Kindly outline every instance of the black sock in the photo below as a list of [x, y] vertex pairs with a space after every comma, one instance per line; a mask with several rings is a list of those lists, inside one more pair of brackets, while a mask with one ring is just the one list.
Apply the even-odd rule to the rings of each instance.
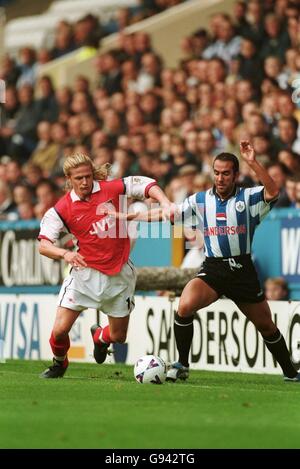
[[179, 353], [179, 362], [184, 366], [188, 367], [189, 365], [188, 356], [189, 358], [189, 353], [193, 337], [194, 328], [193, 325], [193, 316], [185, 318], [180, 317], [176, 312], [174, 320], [174, 332], [176, 341], [177, 349]]
[[272, 336], [263, 337], [265, 344], [268, 349], [273, 355], [281, 367], [285, 376], [292, 378], [296, 376], [297, 372], [295, 368], [292, 363], [288, 349], [284, 338], [278, 329]]

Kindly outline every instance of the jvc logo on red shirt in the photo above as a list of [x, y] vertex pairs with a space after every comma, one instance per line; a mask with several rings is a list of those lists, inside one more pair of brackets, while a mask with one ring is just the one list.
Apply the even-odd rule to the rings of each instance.
[[113, 238], [117, 237], [116, 230], [116, 220], [113, 216], [109, 215], [96, 222], [92, 223], [92, 229], [88, 232], [92, 235], [95, 235], [101, 238], [108, 236], [112, 238]]

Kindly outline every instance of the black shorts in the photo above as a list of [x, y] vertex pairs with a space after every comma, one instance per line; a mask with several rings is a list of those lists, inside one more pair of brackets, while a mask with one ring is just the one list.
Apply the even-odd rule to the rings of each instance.
[[219, 296], [224, 295], [235, 302], [254, 303], [260, 303], [266, 298], [259, 282], [257, 274], [250, 255], [243, 255], [241, 256], [234, 256], [230, 258], [206, 258], [199, 272], [196, 277], [200, 278], [219, 294]]

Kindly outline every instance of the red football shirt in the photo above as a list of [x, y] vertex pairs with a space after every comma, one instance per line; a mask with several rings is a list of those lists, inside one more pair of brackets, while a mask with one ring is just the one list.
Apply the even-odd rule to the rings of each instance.
[[38, 239], [48, 239], [53, 242], [57, 240], [61, 231], [67, 230], [77, 238], [79, 251], [88, 266], [109, 275], [114, 275], [120, 272], [124, 264], [128, 260], [130, 249], [130, 242], [127, 232], [125, 222], [121, 222], [113, 217], [101, 214], [101, 209], [108, 207], [117, 211], [123, 211], [120, 206], [121, 196], [125, 194], [142, 198], [148, 195], [149, 188], [157, 182], [149, 178], [132, 176], [127, 178], [108, 181], [94, 181], [93, 191], [88, 200], [81, 200], [73, 190], [69, 192], [58, 201], [54, 208], [48, 211], [41, 222], [41, 229]]

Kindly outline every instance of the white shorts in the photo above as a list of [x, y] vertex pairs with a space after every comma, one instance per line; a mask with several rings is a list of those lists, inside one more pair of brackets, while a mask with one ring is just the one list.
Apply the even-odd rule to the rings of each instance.
[[131, 261], [129, 260], [124, 265], [120, 273], [114, 276], [109, 276], [91, 268], [85, 268], [81, 270], [72, 269], [70, 273], [63, 282], [59, 295], [57, 305], [66, 308], [77, 311], [81, 311], [88, 308], [97, 309], [110, 316], [115, 317], [124, 317], [130, 314], [134, 307], [134, 296], [136, 280], [136, 271]]

